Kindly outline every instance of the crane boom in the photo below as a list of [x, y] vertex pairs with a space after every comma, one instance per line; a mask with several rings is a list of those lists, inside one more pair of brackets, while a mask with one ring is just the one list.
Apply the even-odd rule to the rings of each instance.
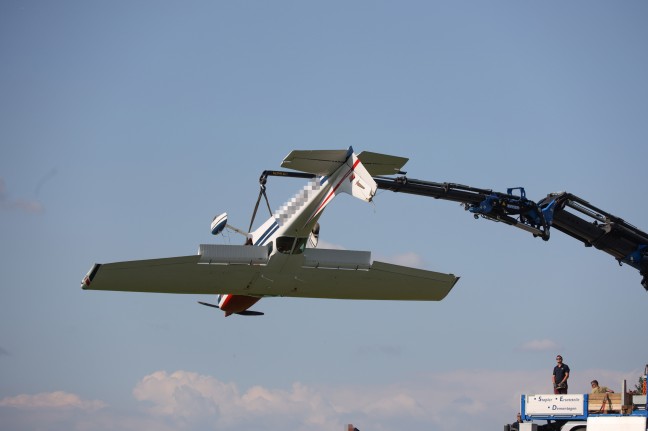
[[550, 228], [552, 227], [582, 242], [587, 248], [592, 246], [613, 256], [621, 265], [625, 263], [637, 269], [642, 277], [641, 285], [648, 291], [648, 234], [619, 218], [596, 207], [579, 197], [567, 192], [551, 193], [537, 203], [527, 198], [523, 187], [510, 188], [504, 193], [452, 183], [439, 183], [407, 178], [406, 176], [386, 177], [374, 177], [378, 188], [397, 192], [425, 196], [462, 203], [465, 209], [473, 214], [476, 219], [480, 217], [514, 226], [531, 233], [535, 237], [539, 237], [546, 241], [550, 239]]

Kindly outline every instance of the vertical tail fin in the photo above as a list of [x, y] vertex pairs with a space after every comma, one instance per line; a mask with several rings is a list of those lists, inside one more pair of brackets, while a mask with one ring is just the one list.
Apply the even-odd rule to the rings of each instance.
[[371, 176], [355, 153], [352, 153], [351, 157], [347, 161], [352, 167], [349, 177], [344, 181], [338, 189], [337, 192], [344, 192], [367, 202], [371, 201], [377, 190], [377, 185]]

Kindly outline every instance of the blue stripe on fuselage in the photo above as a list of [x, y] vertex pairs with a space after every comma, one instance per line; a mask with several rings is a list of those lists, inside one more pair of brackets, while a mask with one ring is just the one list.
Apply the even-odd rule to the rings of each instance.
[[275, 221], [266, 231], [254, 245], [264, 245], [265, 241], [277, 230], [279, 226], [277, 221], [275, 219]]

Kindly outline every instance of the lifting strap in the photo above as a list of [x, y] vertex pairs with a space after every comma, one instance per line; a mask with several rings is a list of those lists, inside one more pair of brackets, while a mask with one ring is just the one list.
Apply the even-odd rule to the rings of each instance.
[[256, 203], [254, 209], [249, 228], [248, 227], [248, 232], [252, 232], [251, 231], [262, 195], [264, 197], [270, 214], [272, 217], [272, 211], [267, 197], [265, 184], [266, 182], [266, 177], [262, 176], [260, 179], [261, 186], [260, 187], [260, 192]]

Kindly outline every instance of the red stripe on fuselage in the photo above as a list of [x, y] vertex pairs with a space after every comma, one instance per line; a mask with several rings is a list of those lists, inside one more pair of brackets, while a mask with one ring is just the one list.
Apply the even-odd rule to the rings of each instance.
[[334, 195], [337, 190], [341, 185], [344, 180], [352, 173], [360, 161], [358, 158], [350, 170], [345, 174], [337, 184], [329, 193], [306, 223], [307, 224], [320, 212], [321, 212], [323, 208], [327, 203]]

